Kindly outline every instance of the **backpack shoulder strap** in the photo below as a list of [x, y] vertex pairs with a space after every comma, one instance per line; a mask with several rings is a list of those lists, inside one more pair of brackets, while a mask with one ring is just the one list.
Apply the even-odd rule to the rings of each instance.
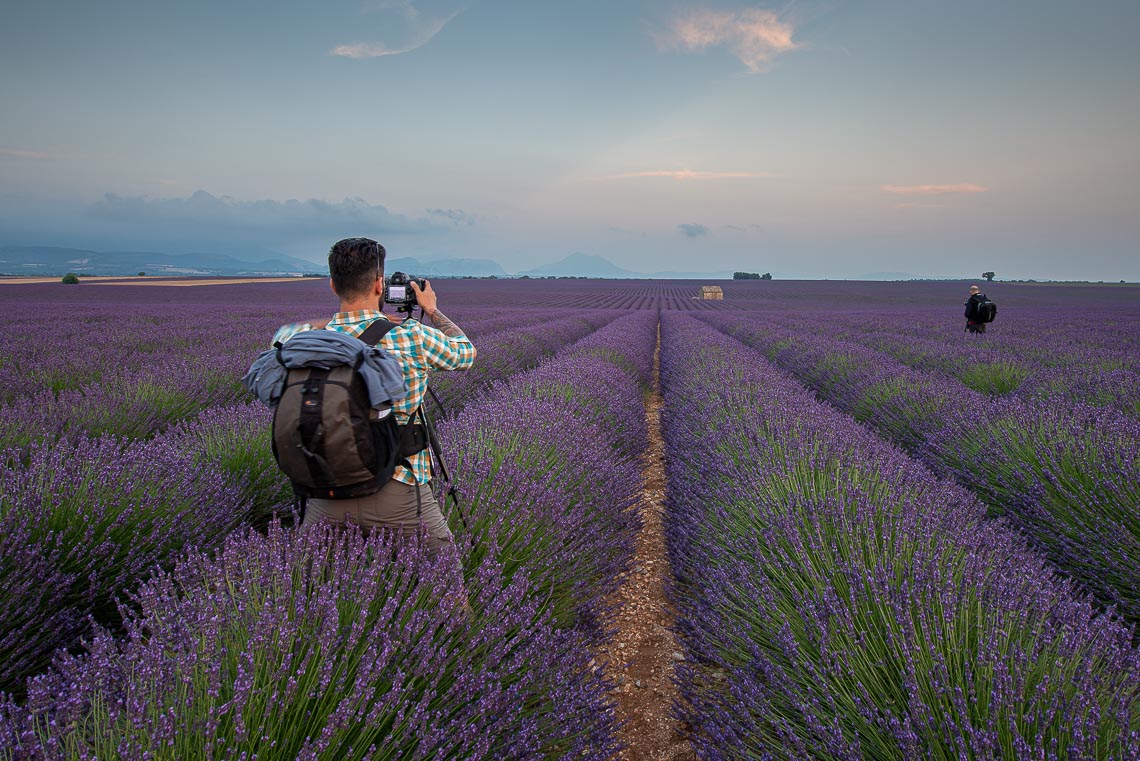
[[360, 335], [358, 339], [371, 346], [375, 346], [386, 334], [397, 326], [397, 324], [388, 320], [384, 316], [372, 322]]

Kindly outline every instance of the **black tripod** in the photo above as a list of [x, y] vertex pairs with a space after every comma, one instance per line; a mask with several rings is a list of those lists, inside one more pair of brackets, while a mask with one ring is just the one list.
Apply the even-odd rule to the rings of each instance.
[[[447, 485], [445, 496], [450, 496], [458, 513], [465, 531], [474, 549], [474, 539], [469, 525], [460, 505], [456, 484], [452, 478], [443, 456], [441, 446], [435, 428], [426, 411], [426, 405], [421, 404], [419, 410], [433, 459], [433, 467], [437, 466], [440, 474]], [[440, 411], [444, 409], [434, 390], [429, 385], [428, 392]]]

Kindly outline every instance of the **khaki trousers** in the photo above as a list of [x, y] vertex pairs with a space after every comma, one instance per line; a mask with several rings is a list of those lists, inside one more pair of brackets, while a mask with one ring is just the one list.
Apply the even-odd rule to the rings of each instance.
[[415, 535], [421, 521], [426, 525], [429, 536], [428, 547], [433, 556], [443, 548], [454, 543], [454, 539], [430, 484], [420, 484], [417, 515], [417, 487], [392, 479], [377, 493], [363, 497], [339, 500], [333, 500], [312, 498], [308, 500], [303, 525], [303, 530], [325, 521], [340, 524], [352, 523], [365, 529], [382, 528], [400, 531], [405, 536]]

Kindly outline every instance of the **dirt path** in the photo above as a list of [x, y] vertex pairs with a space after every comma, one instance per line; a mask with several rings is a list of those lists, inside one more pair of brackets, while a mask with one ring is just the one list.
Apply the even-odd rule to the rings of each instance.
[[678, 693], [672, 681], [673, 665], [682, 657], [672, 631], [673, 613], [665, 594], [665, 584], [670, 575], [662, 523], [665, 487], [664, 448], [660, 424], [661, 399], [659, 376], [660, 331], [655, 359], [653, 392], [647, 401], [647, 421], [650, 445], [643, 459], [643, 497], [640, 505], [643, 527], [637, 539], [632, 571], [610, 601], [616, 611], [614, 637], [601, 651], [600, 660], [617, 683], [615, 694], [617, 719], [625, 723], [618, 736], [626, 747], [617, 758], [633, 761], [686, 761], [696, 758], [672, 711]]

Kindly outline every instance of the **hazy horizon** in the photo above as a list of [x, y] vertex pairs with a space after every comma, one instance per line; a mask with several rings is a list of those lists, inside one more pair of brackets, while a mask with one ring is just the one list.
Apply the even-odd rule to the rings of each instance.
[[127, 0], [98, 5], [49, 1], [12, 8], [0, 33], [0, 244], [138, 251], [287, 254], [320, 263], [331, 241], [354, 234], [376, 237], [394, 257], [491, 259], [514, 273], [582, 252], [634, 271], [770, 271], [787, 277], [840, 278], [887, 272], [956, 278], [992, 269], [1002, 279], [1140, 280], [1140, 51], [1140, 5], [1122, 0], [1081, 5], [1056, 2], [960, 3], [819, 2], [753, 3], [598, 2], [532, 3], [378, 0], [233, 4], [210, 0], [174, 8]]

